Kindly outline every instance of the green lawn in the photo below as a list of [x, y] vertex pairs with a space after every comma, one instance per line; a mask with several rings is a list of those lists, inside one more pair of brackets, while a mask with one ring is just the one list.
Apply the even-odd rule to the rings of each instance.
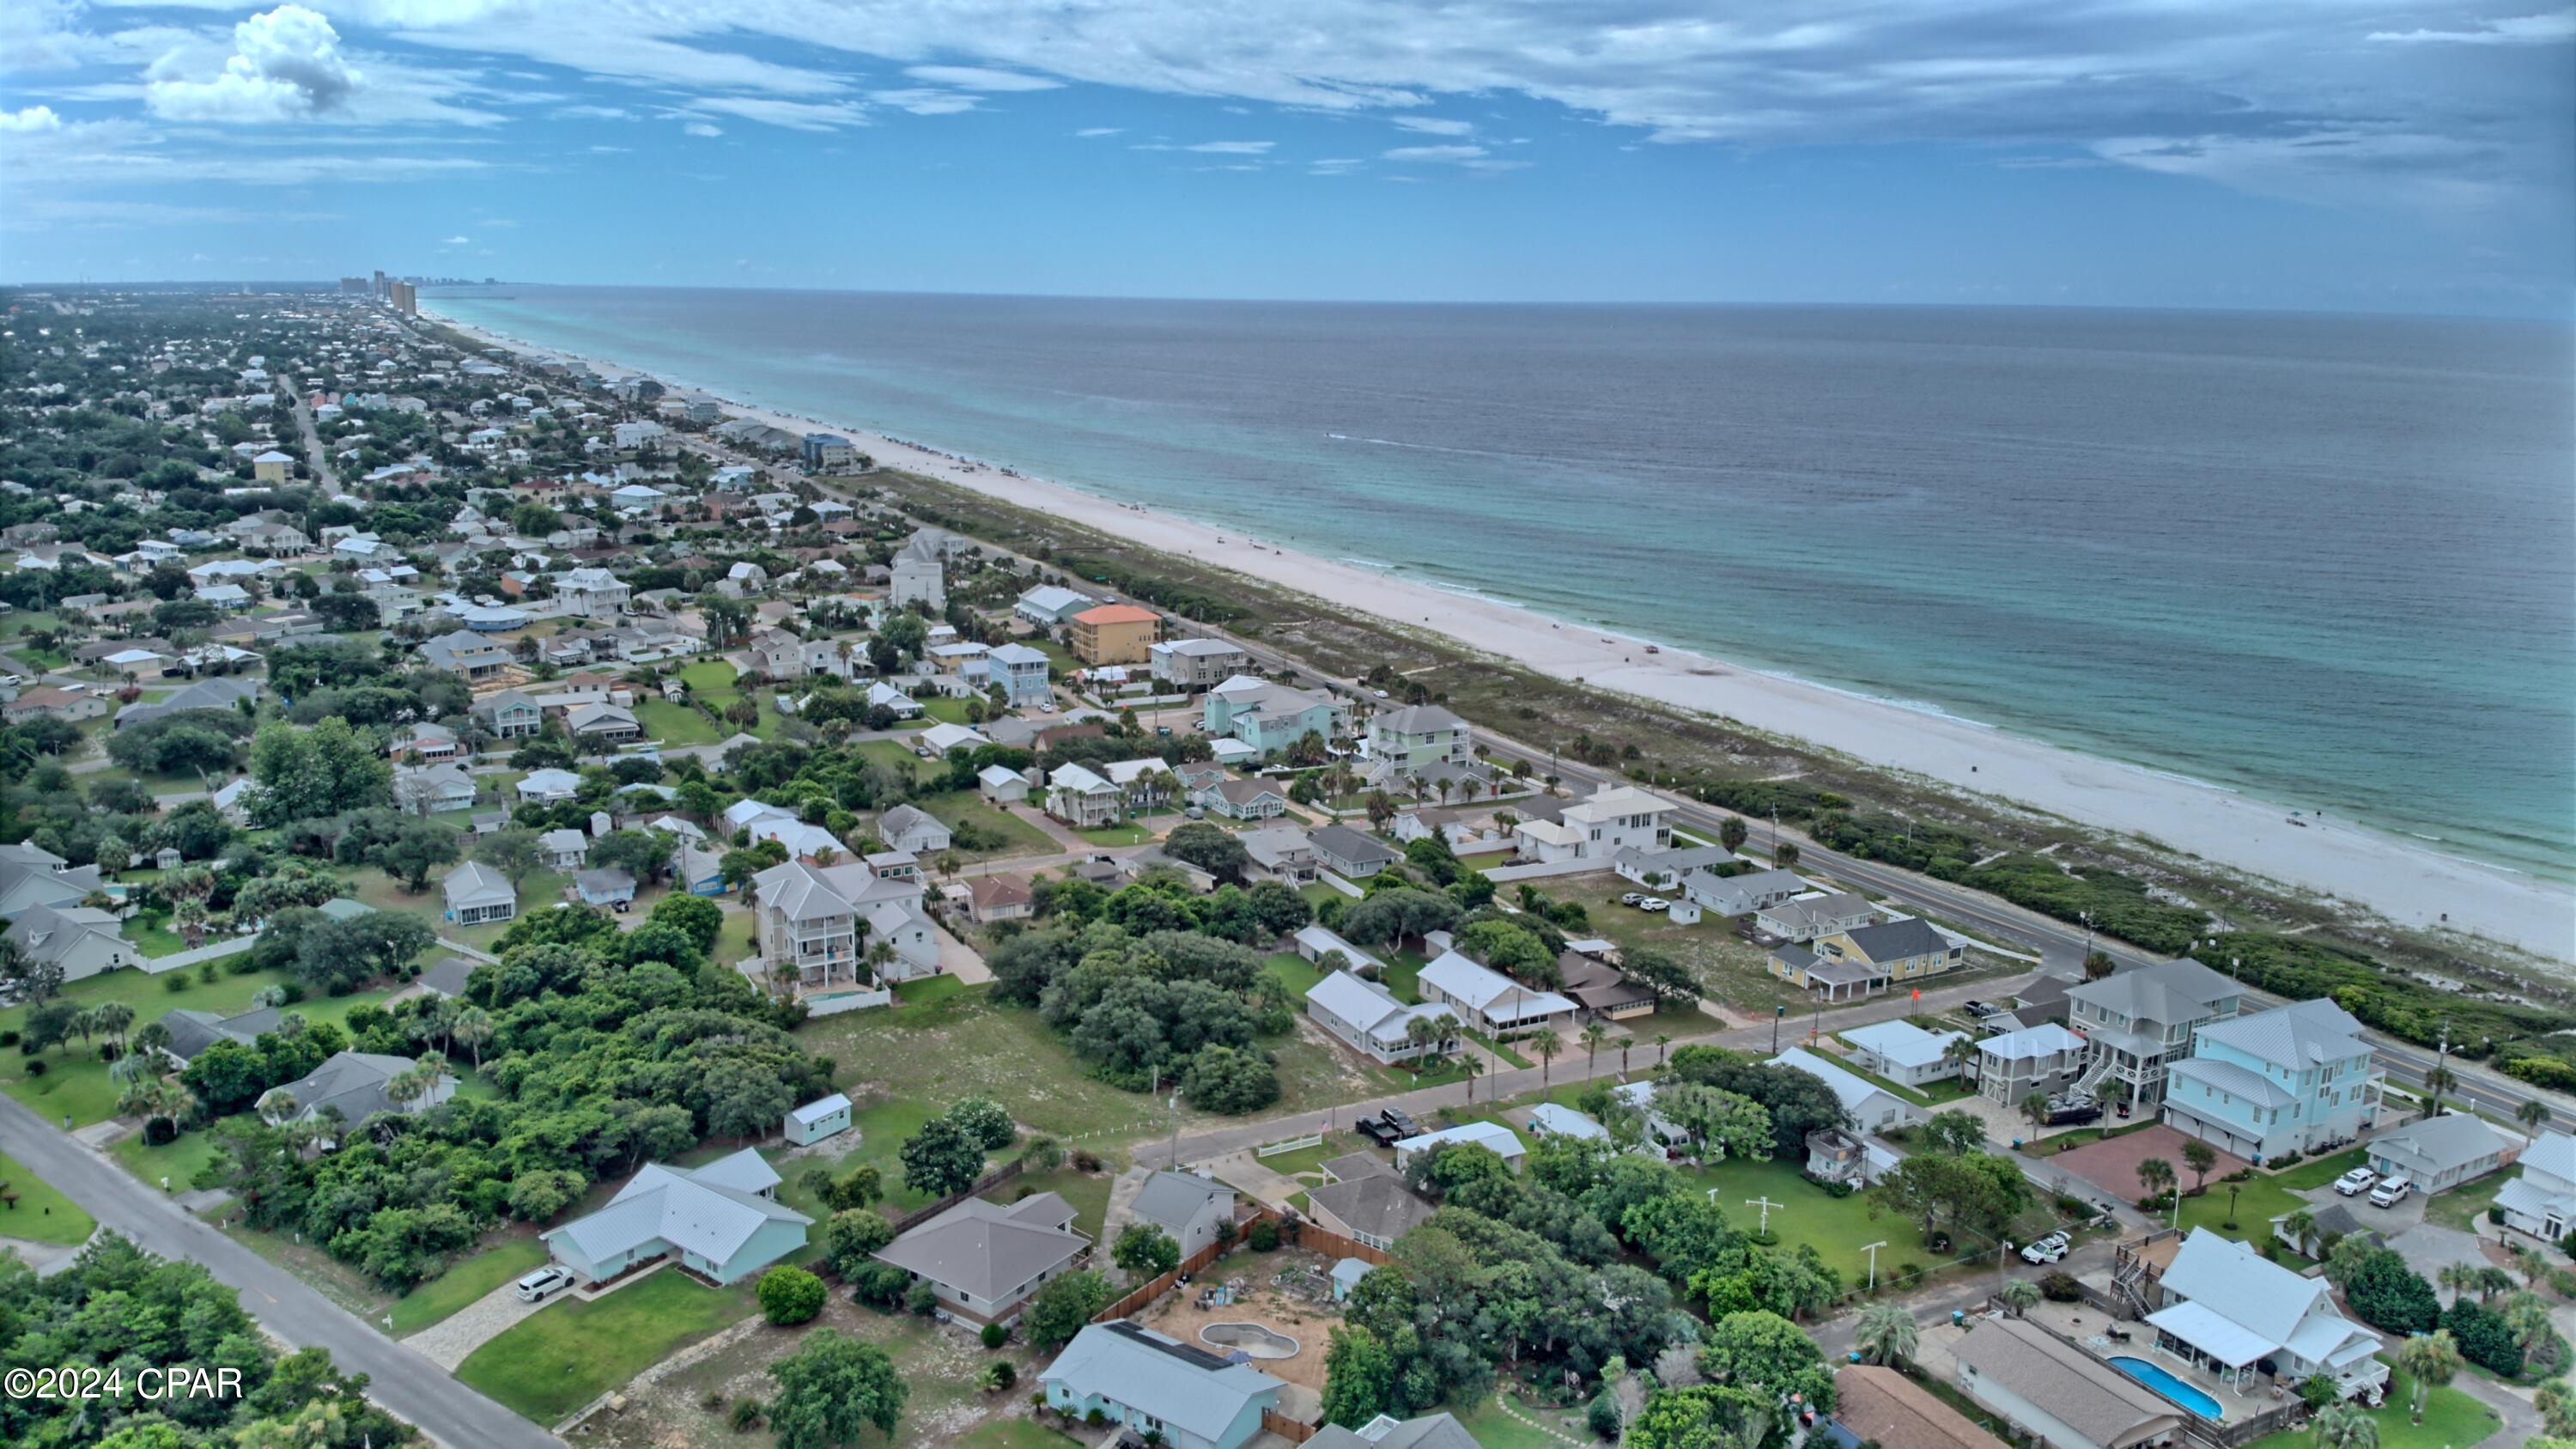
[[728, 737], [727, 731], [694, 707], [670, 702], [657, 697], [642, 700], [633, 709], [647, 739], [663, 746], [682, 746], [712, 744]]
[[1026, 1173], [984, 1195], [992, 1201], [1004, 1203], [1018, 1201], [1021, 1197], [1052, 1191], [1063, 1197], [1076, 1211], [1075, 1228], [1100, 1242], [1112, 1183], [1109, 1174], [1085, 1174], [1066, 1168], [1046, 1173]]
[[[2492, 1436], [2501, 1427], [2497, 1415], [2460, 1389], [2449, 1385], [2433, 1390], [2421, 1425], [2413, 1423], [2409, 1410], [2410, 1380], [2403, 1373], [2392, 1373], [2385, 1404], [2368, 1415], [2377, 1429], [2377, 1449], [2468, 1449]], [[2253, 1441], [2246, 1449], [2314, 1449], [2315, 1435], [2308, 1429], [2284, 1430]]]
[[1871, 1218], [1864, 1194], [1835, 1198], [1804, 1178], [1796, 1165], [1777, 1161], [1733, 1160], [1688, 1173], [1702, 1188], [1716, 1188], [1715, 1201], [1732, 1220], [1749, 1229], [1761, 1222], [1762, 1210], [1747, 1205], [1748, 1200], [1765, 1198], [1777, 1205], [1768, 1212], [1769, 1227], [1784, 1248], [1811, 1243], [1827, 1265], [1840, 1272], [1848, 1286], [1858, 1287], [1868, 1282], [1869, 1262], [1862, 1245], [1883, 1240], [1889, 1244], [1878, 1253], [1878, 1269], [1883, 1277], [1906, 1261], [1937, 1268], [1943, 1260], [1924, 1247], [1914, 1225], [1889, 1217]]
[[1103, 846], [1125, 846], [1145, 843], [1155, 838], [1153, 832], [1141, 825], [1131, 822], [1121, 822], [1108, 826], [1076, 829], [1075, 833], [1092, 844]]
[[[2180, 1222], [2185, 1231], [2204, 1226], [2224, 1236], [2258, 1244], [2272, 1232], [2270, 1219], [2310, 1205], [2295, 1193], [2327, 1184], [2351, 1168], [2365, 1164], [2366, 1151], [2359, 1148], [2302, 1163], [2275, 1175], [2261, 1174], [2242, 1184], [2231, 1184], [2212, 1179], [2203, 1195], [2183, 1199]], [[2230, 1187], [2239, 1188], [2234, 1215], [2235, 1229], [2228, 1229]], [[2191, 1174], [2178, 1160], [2174, 1164], [2188, 1186]]]
[[2498, 1171], [2480, 1180], [2429, 1199], [2425, 1209], [2425, 1222], [2464, 1231], [2474, 1231], [2473, 1223], [2482, 1220], [2503, 1186], [2514, 1179], [2514, 1174]]
[[483, 1345], [458, 1366], [456, 1378], [539, 1424], [549, 1426], [682, 1347], [720, 1331], [755, 1311], [749, 1281], [724, 1290], [709, 1288], [679, 1272], [664, 1269], [590, 1303], [564, 1296]]
[[[1489, 1395], [1472, 1406], [1451, 1410], [1459, 1423], [1483, 1449], [1562, 1449], [1565, 1441], [1508, 1413]], [[1551, 1418], [1552, 1414], [1523, 1404], [1521, 1412], [1534, 1419]]]
[[33, 1173], [5, 1155], [0, 1155], [0, 1236], [72, 1247], [87, 1241], [96, 1224], [83, 1210]]
[[543, 1243], [533, 1236], [513, 1236], [456, 1263], [439, 1276], [420, 1285], [396, 1302], [391, 1310], [393, 1335], [399, 1337], [415, 1333], [447, 1318], [494, 1290], [545, 1263], [549, 1255]]
[[958, 852], [969, 867], [980, 861], [1057, 853], [1059, 848], [1053, 838], [1022, 815], [996, 806], [973, 791], [952, 791], [920, 798], [913, 802], [953, 830], [970, 825], [983, 832], [1002, 838], [1006, 843], [996, 850]]
[[924, 713], [932, 720], [971, 727], [975, 722], [969, 718], [969, 699], [939, 696], [923, 702]]
[[864, 759], [884, 766], [908, 779], [920, 781], [926, 763], [901, 742], [893, 740], [867, 740], [859, 743], [855, 748]]
[[1265, 958], [1264, 964], [1269, 973], [1280, 981], [1291, 997], [1300, 1000], [1324, 978], [1324, 973], [1297, 953], [1292, 951], [1273, 953]]
[[215, 1157], [212, 1136], [204, 1131], [184, 1133], [166, 1145], [147, 1146], [141, 1132], [131, 1133], [110, 1146], [110, 1154], [132, 1175], [153, 1191], [159, 1191], [166, 1176], [172, 1194], [190, 1191], [198, 1170]]

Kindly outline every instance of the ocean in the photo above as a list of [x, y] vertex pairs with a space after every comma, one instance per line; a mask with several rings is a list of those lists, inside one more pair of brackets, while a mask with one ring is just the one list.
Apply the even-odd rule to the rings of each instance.
[[1863, 307], [1402, 306], [509, 286], [438, 291], [434, 307], [471, 324], [757, 403], [833, 419], [1530, 608], [2380, 826], [2451, 853], [2576, 880], [2576, 338], [2564, 327], [2505, 321], [2225, 312]]

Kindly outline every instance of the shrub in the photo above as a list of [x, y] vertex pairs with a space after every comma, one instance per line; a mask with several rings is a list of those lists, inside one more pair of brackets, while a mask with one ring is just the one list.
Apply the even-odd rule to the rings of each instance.
[[1011, 1362], [1005, 1359], [998, 1359], [987, 1363], [978, 1374], [977, 1381], [980, 1388], [989, 1393], [997, 1393], [1007, 1391], [1016, 1386], [1016, 1371]]
[[1613, 1443], [1618, 1441], [1621, 1428], [1621, 1418], [1614, 1394], [1606, 1389], [1592, 1401], [1587, 1413], [1587, 1425], [1598, 1438]]
[[[180, 994], [188, 989], [189, 983], [184, 972], [173, 972], [162, 977], [165, 991], [170, 994]], [[255, 953], [242, 953], [246, 956]]]
[[917, 1316], [929, 1317], [937, 1308], [936, 1290], [926, 1281], [916, 1281], [911, 1284], [903, 1299], [906, 1310]]
[[2089, 1206], [2081, 1199], [2069, 1194], [2061, 1194], [2055, 1200], [2055, 1208], [2061, 1216], [2072, 1218], [2090, 1215]]
[[2083, 1297], [2081, 1285], [2073, 1276], [2061, 1270], [2052, 1269], [2041, 1277], [2038, 1286], [2044, 1297], [2055, 1302], [2079, 1302]]
[[31, 1058], [25, 1063], [24, 1070], [26, 1075], [31, 1078], [44, 1076], [48, 1068], [48, 1064], [40, 1058]]
[[758, 1281], [756, 1295], [766, 1320], [773, 1325], [788, 1326], [809, 1322], [820, 1314], [827, 1298], [827, 1291], [820, 1279], [807, 1270], [790, 1265], [782, 1265], [768, 1270]]
[[1279, 1228], [1276, 1220], [1265, 1216], [1256, 1220], [1247, 1231], [1248, 1246], [1254, 1251], [1266, 1253], [1276, 1250], [1280, 1242]]
[[731, 1427], [738, 1433], [747, 1433], [760, 1427], [765, 1419], [765, 1407], [758, 1399], [746, 1398], [735, 1402], [730, 1415]]
[[1102, 1166], [1101, 1159], [1091, 1150], [1077, 1148], [1070, 1153], [1070, 1161], [1075, 1170], [1087, 1174], [1100, 1172]]
[[2441, 1310], [2432, 1286], [2408, 1267], [2404, 1259], [2393, 1250], [2373, 1249], [2356, 1265], [2343, 1286], [2347, 1300], [2363, 1322], [2392, 1333], [2407, 1335], [2431, 1331], [2440, 1322]]
[[0, 1048], [4, 1048], [18, 1045], [21, 1039], [21, 1033], [13, 1028], [6, 1030], [0, 1030]]
[[2491, 1205], [2486, 1211], [2487, 1221], [2492, 1224], [2502, 1226], [2505, 1222], [2505, 1210], [2499, 1205]]
[[2464, 1359], [2509, 1380], [2522, 1372], [2524, 1354], [2501, 1317], [2465, 1295], [2442, 1315], [2442, 1326], [2450, 1330]]
[[989, 1350], [998, 1350], [1007, 1343], [1009, 1336], [1008, 1330], [1000, 1323], [989, 1323], [984, 1326], [979, 1335], [982, 1346]]

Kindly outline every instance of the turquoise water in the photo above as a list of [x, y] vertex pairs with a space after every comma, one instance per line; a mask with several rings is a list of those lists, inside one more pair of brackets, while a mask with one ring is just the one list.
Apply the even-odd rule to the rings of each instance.
[[2576, 356], [2564, 326], [2445, 319], [1964, 308], [1642, 308], [1154, 302], [623, 288], [514, 288], [429, 299], [460, 320], [743, 398], [930, 443], [1089, 490], [1244, 528], [1298, 547], [2224, 786], [2418, 837], [2433, 848], [2576, 879]]
[[2115, 1357], [2108, 1361], [2124, 1373], [2141, 1382], [2162, 1396], [2214, 1422], [2224, 1420], [2224, 1411], [2220, 1403], [2207, 1393], [2179, 1379], [2160, 1366], [2149, 1361], [2132, 1357]]

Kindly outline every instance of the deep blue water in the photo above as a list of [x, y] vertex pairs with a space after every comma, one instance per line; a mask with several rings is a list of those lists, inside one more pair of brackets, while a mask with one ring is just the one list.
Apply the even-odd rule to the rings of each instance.
[[1517, 600], [1530, 606], [2409, 832], [2451, 850], [2561, 877], [2576, 875], [2576, 348], [2566, 328], [2515, 322], [2311, 315], [2010, 309], [1439, 306], [1165, 302], [666, 289], [513, 287], [432, 299], [461, 320], [736, 396], [927, 442], [1074, 485]]

